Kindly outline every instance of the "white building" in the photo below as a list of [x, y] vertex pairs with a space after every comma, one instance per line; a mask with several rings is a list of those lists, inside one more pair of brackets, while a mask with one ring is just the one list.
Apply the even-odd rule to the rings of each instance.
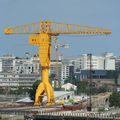
[[[92, 55], [91, 62], [93, 71], [94, 70], [115, 70], [115, 58], [112, 53], [106, 53], [98, 56]], [[79, 71], [80, 70], [86, 70], [90, 69], [90, 59], [88, 55], [86, 54], [81, 55], [79, 58], [76, 59], [75, 64], [75, 69]]]
[[114, 57], [113, 53], [105, 53], [102, 55], [100, 56], [103, 57], [104, 61], [104, 70], [115, 70], [115, 55]]
[[0, 72], [2, 72], [2, 59], [0, 57]]
[[67, 90], [71, 91], [69, 90], [77, 90], [77, 86], [70, 83], [67, 83], [63, 85], [60, 87], [65, 89], [65, 92]]
[[74, 72], [74, 69], [76, 58], [72, 59], [74, 58], [66, 58], [62, 60], [62, 66], [61, 79], [61, 84], [63, 85], [65, 80], [69, 77], [72, 76], [73, 76]]
[[40, 72], [40, 68], [39, 59], [35, 58], [36, 57], [32, 57], [29, 59], [24, 58], [20, 59], [22, 58], [16, 59], [14, 61], [14, 72], [17, 74], [39, 74]]

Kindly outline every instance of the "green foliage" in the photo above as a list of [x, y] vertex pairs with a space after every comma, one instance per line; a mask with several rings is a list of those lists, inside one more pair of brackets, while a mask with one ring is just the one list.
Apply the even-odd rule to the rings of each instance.
[[89, 93], [88, 81], [84, 80], [84, 81], [77, 80], [74, 76], [72, 76], [68, 77], [65, 81], [65, 83], [69, 83], [73, 84], [77, 86], [77, 89], [76, 94], [87, 93], [85, 94]]
[[110, 105], [108, 106], [113, 107], [114, 106], [115, 107], [119, 107], [120, 109], [120, 92], [114, 92], [110, 95], [109, 100]]
[[75, 91], [77, 95], [78, 94], [82, 94], [80, 93], [88, 94], [89, 96], [90, 92], [90, 89], [91, 89], [91, 94], [93, 95], [101, 93], [108, 92], [109, 90], [108, 86], [106, 85], [104, 85], [98, 88], [95, 87], [95, 83], [93, 86], [93, 82], [90, 88], [90, 86], [90, 85], [89, 81], [85, 80], [82, 81], [78, 80], [74, 77], [68, 77], [65, 81], [65, 83], [69, 83], [73, 84], [77, 86], [77, 91]]
[[55, 76], [55, 74], [51, 74], [49, 77], [50, 81], [54, 81], [55, 79], [56, 74]]
[[73, 82], [77, 80], [74, 78], [69, 77], [65, 80], [65, 84], [68, 83], [74, 84], [76, 82]]
[[74, 100], [73, 99], [69, 99], [69, 102], [73, 104], [74, 102]]
[[30, 96], [31, 100], [35, 100], [35, 96], [36, 90], [39, 84], [40, 84], [40, 80], [36, 80], [29, 92], [29, 98]]
[[107, 85], [104, 85], [100, 87], [99, 88], [97, 91], [98, 93], [102, 93], [110, 91], [109, 90], [109, 89]]
[[77, 84], [77, 92], [78, 94], [82, 93], [86, 93], [87, 94], [89, 90], [88, 86], [88, 82], [86, 81], [78, 81]]
[[104, 112], [105, 110], [105, 108], [101, 107], [103, 108], [99, 108], [98, 111], [99, 112]]
[[4, 90], [1, 88], [0, 90], [0, 94], [4, 94]]

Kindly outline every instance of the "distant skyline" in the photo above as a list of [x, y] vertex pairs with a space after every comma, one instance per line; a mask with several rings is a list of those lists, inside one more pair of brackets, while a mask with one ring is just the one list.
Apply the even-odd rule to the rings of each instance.
[[[119, 24], [120, 18], [119, 12], [120, 10], [120, 0], [58, 0], [60, 1], [54, 0], [0, 0], [0, 52], [0, 56], [1, 56], [8, 53], [12, 54], [16, 56], [21, 56], [26, 52], [38, 52], [38, 48], [34, 46], [22, 46], [22, 44], [28, 44], [28, 40], [29, 36], [27, 35], [12, 35], [8, 36], [3, 34], [3, 32], [4, 28], [8, 27], [12, 27], [17, 25], [21, 25], [34, 22], [37, 22], [41, 20], [47, 20], [51, 21], [75, 24], [81, 24], [79, 25], [98, 27], [109, 29], [112, 31], [112, 34], [107, 36], [103, 35], [89, 36], [74, 35], [70, 36], [70, 35], [59, 36], [59, 43], [65, 43], [70, 44], [70, 48], [66, 49], [62, 48], [59, 49], [60, 53], [64, 55], [65, 56], [77, 56], [81, 54], [88, 53], [97, 54], [105, 52], [111, 52], [118, 56], [120, 56], [120, 41], [119, 43], [120, 37], [120, 22]], [[53, 55], [54, 57], [54, 52], [55, 50], [53, 47]]]
[[[36, 52], [32, 52], [32, 53], [28, 51], [26, 52], [21, 55], [22, 54], [16, 55], [15, 55], [11, 53], [7, 53], [0, 56], [1, 57], [6, 56], [19, 57], [21, 58], [26, 56], [27, 58], [27, 54], [25, 53], [31, 53], [29, 55], [31, 56], [36, 54]], [[81, 54], [74, 56], [76, 55], [71, 56], [73, 55], [68, 56], [70, 55], [66, 55], [62, 54], [63, 55], [59, 54], [59, 57], [66, 58], [77, 58], [82, 55], [86, 55], [90, 53], [81, 53]], [[92, 54], [92, 56], [100, 56], [106, 54], [106, 53], [115, 57], [120, 57], [120, 56], [115, 55], [114, 53], [105, 52], [103, 53]], [[57, 58], [53, 57], [50, 59], [54, 60]]]

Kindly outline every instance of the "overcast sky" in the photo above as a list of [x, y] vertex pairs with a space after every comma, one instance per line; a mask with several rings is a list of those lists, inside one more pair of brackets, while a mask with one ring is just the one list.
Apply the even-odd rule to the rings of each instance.
[[28, 23], [37, 22], [41, 20], [47, 20], [51, 21], [68, 23], [77, 24], [88, 26], [93, 26], [97, 27], [106, 28], [112, 30], [112, 35], [104, 36], [106, 35], [100, 36], [84, 36], [84, 37], [79, 35], [71, 36], [65, 35], [67, 36], [59, 36], [59, 43], [65, 43], [70, 44], [70, 48], [68, 49], [60, 48], [60, 54], [62, 54], [65, 56], [77, 56], [81, 54], [88, 53], [97, 54], [105, 52], [112, 52], [119, 57], [120, 53], [120, 41], [119, 43], [120, 37], [120, 0], [0, 0], [0, 56], [1, 56], [7, 53], [10, 53], [16, 56], [21, 56], [26, 52], [37, 52], [38, 48], [37, 47], [29, 46], [24, 46], [21, 44], [27, 44], [28, 42], [28, 35], [12, 35], [8, 36], [3, 34], [3, 32], [4, 28]]

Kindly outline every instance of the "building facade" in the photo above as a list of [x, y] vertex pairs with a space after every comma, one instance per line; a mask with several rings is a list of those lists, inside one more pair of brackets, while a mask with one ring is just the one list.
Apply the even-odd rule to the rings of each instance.
[[[61, 76], [62, 66], [62, 61], [60, 59], [56, 64], [56, 60], [52, 60], [50, 64], [50, 72], [49, 70], [50, 76], [52, 74], [56, 75], [56, 69], [58, 69], [57, 73], [58, 71], [58, 80], [61, 80]], [[57, 67], [59, 68], [56, 68]]]
[[[20, 58], [10, 55], [5, 55], [2, 57], [0, 57], [0, 84], [4, 86], [23, 86], [23, 83], [25, 87], [26, 86], [30, 87], [34, 83], [36, 79], [41, 79], [41, 69], [39, 57], [37, 54], [35, 54], [28, 56], [28, 53], [27, 56]], [[58, 61], [58, 78], [61, 82], [61, 85], [65, 83], [64, 82], [68, 77], [72, 77], [71, 78], [76, 75], [81, 78], [85, 77], [85, 76], [90, 68], [90, 59], [88, 55], [86, 54], [84, 54], [80, 56], [75, 58], [66, 58]], [[105, 53], [98, 56], [92, 55], [91, 62], [92, 66], [92, 70], [96, 71], [95, 72], [94, 74], [95, 78], [96, 76], [101, 78], [104, 77], [104, 74], [106, 70], [111, 70], [120, 69], [120, 58], [115, 58], [112, 53]], [[56, 74], [56, 61], [54, 60], [52, 60], [50, 66], [50, 75], [52, 74]], [[101, 72], [102, 71], [104, 72]]]
[[[98, 56], [92, 55], [91, 60], [92, 69], [95, 70], [115, 70], [115, 58], [112, 53], [106, 53]], [[84, 54], [82, 55], [76, 59], [75, 64], [75, 69], [77, 72], [81, 70], [89, 70], [90, 68], [90, 59], [88, 55], [89, 54]]]
[[3, 87], [12, 87], [10, 88], [15, 87], [13, 88], [22, 87], [26, 87], [30, 88], [32, 86], [36, 79], [40, 79], [40, 65], [37, 63], [39, 62], [37, 58], [38, 57], [33, 56], [29, 58], [27, 57], [20, 58], [12, 56], [13, 55], [5, 55], [2, 57], [0, 57], [0, 86]]
[[120, 57], [116, 57], [115, 60], [115, 69], [118, 71], [120, 71]]
[[[87, 54], [84, 54], [80, 55], [80, 56], [76, 58], [72, 58], [68, 59], [67, 58], [62, 60], [62, 82], [63, 84], [65, 80], [69, 77], [73, 76], [73, 75], [78, 78], [81, 79], [83, 79], [88, 78], [89, 74], [90, 66], [90, 56]], [[91, 55], [91, 68], [94, 72], [93, 77], [96, 78], [105, 78], [106, 76], [106, 71], [111, 70], [115, 70], [115, 56], [111, 53], [104, 53], [100, 55], [95, 56], [97, 55]], [[71, 66], [73, 66], [73, 69], [71, 73], [71, 70]]]
[[0, 67], [1, 72], [6, 73], [12, 73], [13, 71], [13, 63], [15, 62], [13, 62], [15, 59], [15, 57], [9, 54], [5, 55], [4, 56], [0, 58], [0, 60], [1, 64], [0, 62], [1, 69]]

